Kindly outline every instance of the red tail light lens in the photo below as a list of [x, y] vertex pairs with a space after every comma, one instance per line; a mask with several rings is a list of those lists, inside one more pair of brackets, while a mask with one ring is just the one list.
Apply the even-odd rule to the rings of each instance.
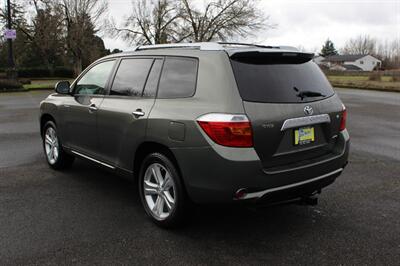
[[245, 115], [217, 114], [207, 114], [197, 119], [197, 121], [206, 134], [216, 143], [224, 146], [233, 147], [253, 147], [253, 141], [252, 130], [251, 125], [248, 119]]
[[340, 126], [340, 131], [342, 131], [346, 129], [347, 113], [346, 107], [343, 104], [343, 109], [341, 121]]

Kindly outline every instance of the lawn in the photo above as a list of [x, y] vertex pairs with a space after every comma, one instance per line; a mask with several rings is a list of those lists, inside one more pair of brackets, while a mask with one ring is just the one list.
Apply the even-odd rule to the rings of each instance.
[[54, 89], [55, 86], [58, 81], [65, 80], [69, 80], [71, 83], [73, 80], [66, 79], [60, 78], [50, 78], [48, 79], [32, 79], [30, 84], [23, 85], [24, 89], [33, 90], [37, 90]]
[[345, 87], [352, 88], [367, 89], [376, 90], [395, 91], [400, 92], [400, 82], [393, 82], [392, 77], [388, 76], [382, 76], [381, 81], [370, 81], [368, 76], [348, 76], [328, 75], [328, 78], [334, 87]]

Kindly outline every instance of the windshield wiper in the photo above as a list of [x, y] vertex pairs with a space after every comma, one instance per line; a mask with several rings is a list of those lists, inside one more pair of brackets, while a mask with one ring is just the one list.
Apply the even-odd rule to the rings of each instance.
[[301, 98], [301, 100], [302, 100], [307, 97], [325, 97], [325, 95], [319, 92], [311, 91], [300, 91], [295, 87], [294, 86], [294, 90], [298, 92], [299, 92], [296, 96]]
[[309, 97], [323, 97], [326, 95], [319, 93], [321, 92], [307, 91], [302, 91], [298, 93], [297, 96], [302, 98]]

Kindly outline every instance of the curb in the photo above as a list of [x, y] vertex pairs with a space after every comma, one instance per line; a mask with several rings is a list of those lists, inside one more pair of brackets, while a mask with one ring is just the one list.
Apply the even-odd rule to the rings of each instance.
[[385, 92], [395, 92], [400, 93], [400, 87], [399, 89], [391, 88], [383, 88], [365, 87], [361, 87], [352, 85], [338, 84], [331, 83], [333, 87], [346, 89], [347, 88], [351, 89], [366, 90], [378, 91]]

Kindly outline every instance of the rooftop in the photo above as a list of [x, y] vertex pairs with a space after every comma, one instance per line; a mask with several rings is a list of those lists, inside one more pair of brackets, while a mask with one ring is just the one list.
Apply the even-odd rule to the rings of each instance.
[[357, 60], [363, 57], [367, 56], [367, 54], [357, 54], [353, 55], [338, 55], [328, 56], [322, 61], [329, 62], [335, 62], [350, 61], [352, 62]]
[[349, 64], [346, 64], [342, 65], [346, 70], [351, 71], [361, 71], [364, 70], [359, 67], [354, 65]]

